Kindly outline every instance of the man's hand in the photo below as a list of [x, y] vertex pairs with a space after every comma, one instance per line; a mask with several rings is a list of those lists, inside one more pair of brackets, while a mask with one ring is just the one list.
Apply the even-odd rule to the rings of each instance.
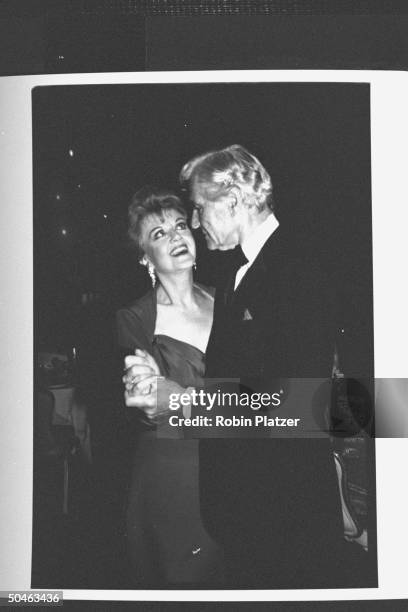
[[134, 355], [125, 357], [125, 367], [126, 371], [123, 380], [125, 387], [125, 402], [127, 407], [135, 407], [143, 410], [147, 417], [153, 420], [157, 420], [160, 416], [169, 412], [169, 395], [172, 393], [183, 393], [184, 389], [175, 382], [161, 376], [157, 363], [149, 353], [137, 349]]
[[128, 391], [132, 391], [137, 386], [139, 392], [148, 394], [152, 389], [150, 387], [155, 384], [157, 377], [160, 377], [160, 370], [155, 360], [148, 352], [136, 349], [134, 355], [125, 356], [125, 374], [122, 379], [125, 385], [125, 389]]

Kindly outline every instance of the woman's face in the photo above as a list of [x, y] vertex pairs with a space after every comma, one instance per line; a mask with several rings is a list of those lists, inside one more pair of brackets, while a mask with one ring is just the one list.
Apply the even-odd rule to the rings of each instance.
[[158, 272], [167, 273], [189, 268], [194, 264], [196, 255], [196, 249], [194, 240], [185, 216], [175, 209], [168, 209], [163, 211], [160, 215], [152, 214], [145, 218], [141, 224], [140, 243], [141, 247], [145, 254], [144, 258], [149, 260]]

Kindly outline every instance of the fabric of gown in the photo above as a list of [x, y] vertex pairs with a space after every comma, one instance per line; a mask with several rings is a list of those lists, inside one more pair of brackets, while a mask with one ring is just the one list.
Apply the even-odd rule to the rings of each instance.
[[[185, 439], [181, 429], [169, 427], [161, 438], [157, 431], [148, 431], [142, 434], [134, 457], [127, 515], [127, 533], [132, 563], [135, 586], [184, 586], [196, 585], [221, 586], [223, 582], [223, 566], [221, 550], [204, 529], [200, 515], [198, 449], [198, 440]], [[154, 335], [152, 342], [152, 352], [163, 374], [183, 387], [200, 385], [205, 371], [204, 355], [197, 347], [164, 335]]]

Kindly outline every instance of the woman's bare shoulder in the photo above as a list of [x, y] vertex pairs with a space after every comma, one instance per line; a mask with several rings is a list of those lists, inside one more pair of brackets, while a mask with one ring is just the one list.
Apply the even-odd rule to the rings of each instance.
[[199, 290], [213, 299], [214, 299], [215, 293], [215, 288], [210, 286], [204, 285], [200, 283], [195, 283], [195, 285]]

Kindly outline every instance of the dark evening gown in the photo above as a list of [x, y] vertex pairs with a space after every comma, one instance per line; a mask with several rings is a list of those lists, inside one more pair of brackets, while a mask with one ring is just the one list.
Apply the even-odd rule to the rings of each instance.
[[[134, 454], [127, 512], [127, 534], [135, 586], [142, 587], [190, 586], [195, 585], [221, 586], [223, 581], [222, 552], [205, 530], [201, 521], [198, 479], [198, 441], [184, 438], [182, 429], [167, 426], [167, 430], [160, 429], [160, 438], [156, 430], [145, 431], [141, 434]], [[149, 351], [155, 358], [163, 375], [185, 387], [201, 385], [205, 369], [204, 354], [194, 346], [165, 335], [154, 335], [156, 312], [155, 293], [151, 292], [132, 307], [118, 312], [119, 342], [123, 347], [131, 342], [133, 350], [138, 347]]]

